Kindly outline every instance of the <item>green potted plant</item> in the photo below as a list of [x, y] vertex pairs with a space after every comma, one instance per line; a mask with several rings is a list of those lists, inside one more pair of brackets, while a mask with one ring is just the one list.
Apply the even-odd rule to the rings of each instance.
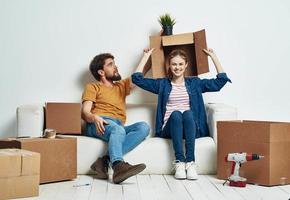
[[158, 20], [163, 29], [164, 32], [162, 33], [165, 35], [172, 35], [173, 25], [175, 25], [176, 22], [175, 19], [170, 16], [170, 14], [166, 13], [163, 15], [159, 16]]

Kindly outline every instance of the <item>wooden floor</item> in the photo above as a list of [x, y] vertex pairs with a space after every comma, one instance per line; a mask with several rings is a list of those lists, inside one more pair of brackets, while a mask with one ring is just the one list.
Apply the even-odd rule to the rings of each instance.
[[91, 176], [81, 175], [76, 180], [49, 184], [44, 184], [40, 186], [40, 193], [39, 197], [24, 199], [59, 200], [84, 200], [88, 199], [93, 200], [146, 200], [189, 200], [193, 199], [198, 200], [222, 200], [226, 199], [231, 200], [288, 200], [290, 197], [290, 185], [271, 187], [266, 187], [248, 184], [246, 188], [235, 188], [227, 186], [223, 186], [223, 181], [217, 179], [213, 176], [204, 175], [199, 177], [197, 181], [177, 180], [171, 175], [140, 175], [132, 177], [121, 184], [118, 185], [114, 184], [110, 181], [98, 180]]

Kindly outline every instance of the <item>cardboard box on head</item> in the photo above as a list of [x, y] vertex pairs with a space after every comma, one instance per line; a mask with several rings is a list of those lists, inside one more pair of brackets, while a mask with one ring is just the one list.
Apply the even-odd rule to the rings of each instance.
[[172, 50], [179, 49], [184, 50], [188, 56], [189, 61], [188, 62], [188, 66], [184, 76], [197, 76], [197, 75], [209, 72], [209, 68], [207, 55], [202, 50], [207, 48], [206, 41], [205, 30], [200, 30], [200, 31], [175, 35], [165, 36], [150, 36], [150, 47], [156, 49], [152, 53], [151, 57], [152, 69], [152, 73], [154, 78], [162, 78], [167, 76], [167, 72], [169, 64], [168, 61], [168, 56]]

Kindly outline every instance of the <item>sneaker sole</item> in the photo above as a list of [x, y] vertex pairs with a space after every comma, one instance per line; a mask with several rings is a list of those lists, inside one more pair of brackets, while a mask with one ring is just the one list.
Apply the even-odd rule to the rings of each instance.
[[94, 169], [91, 165], [91, 171], [92, 169], [95, 173], [95, 178], [100, 179], [106, 180], [110, 177], [106, 174], [105, 174], [101, 171]]
[[190, 180], [198, 180], [198, 177], [188, 177], [185, 179]]
[[175, 177], [174, 175], [175, 179], [181, 180], [185, 180], [187, 178], [185, 177]]
[[113, 179], [113, 182], [116, 184], [118, 184], [124, 181], [130, 177], [138, 174], [143, 171], [146, 167], [145, 165], [143, 166], [139, 166], [141, 167], [135, 168], [136, 169], [130, 171], [126, 174], [122, 176], [118, 176]]

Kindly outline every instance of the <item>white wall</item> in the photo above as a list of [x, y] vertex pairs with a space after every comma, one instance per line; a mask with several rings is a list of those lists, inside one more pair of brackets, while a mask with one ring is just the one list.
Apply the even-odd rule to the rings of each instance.
[[[174, 33], [181, 33], [194, 31], [206, 28], [208, 46], [214, 48], [233, 83], [226, 86], [220, 93], [205, 95], [206, 101], [217, 102], [223, 102], [238, 107], [240, 119], [254, 119], [282, 121], [290, 121], [290, 96], [289, 92], [290, 54], [290, 2], [286, 0], [267, 1], [263, 0], [254, 0], [233, 1], [229, 0], [209, 1], [186, 0], [164, 1], [149, 0], [145, 1], [129, 0], [118, 1], [110, 0], [103, 1], [91, 0], [0, 0], [0, 110], [0, 137], [13, 136], [16, 132], [16, 118], [15, 111], [17, 106], [23, 104], [38, 103], [42, 104], [47, 101], [79, 102], [84, 84], [93, 79], [88, 72], [88, 65], [93, 56], [102, 52], [112, 52], [116, 57], [116, 61], [123, 76], [130, 76], [142, 54], [142, 49], [148, 45], [149, 41], [148, 36], [159, 31], [160, 28], [156, 18], [165, 12], [169, 12], [178, 20], [174, 28]], [[153, 96], [139, 90], [128, 99], [129, 102], [147, 102], [155, 100]], [[216, 75], [212, 65], [211, 72], [208, 76]]]

